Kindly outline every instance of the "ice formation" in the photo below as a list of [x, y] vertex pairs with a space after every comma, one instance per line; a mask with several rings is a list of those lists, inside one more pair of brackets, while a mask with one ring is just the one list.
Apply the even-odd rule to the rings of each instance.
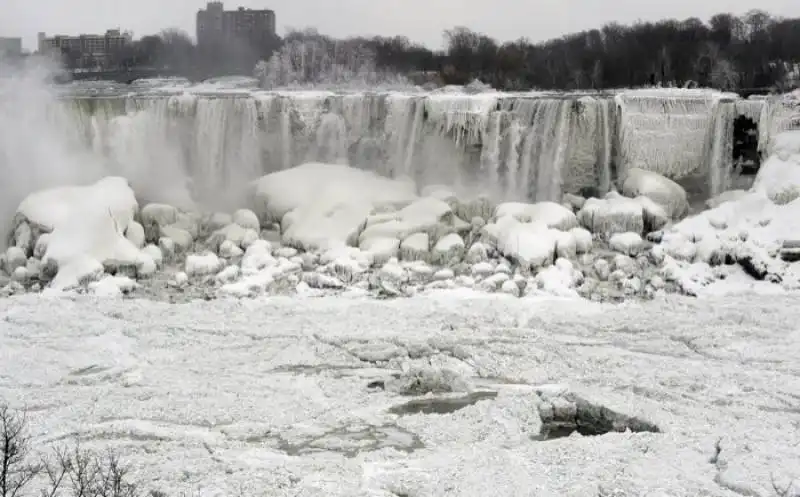
[[393, 296], [464, 286], [516, 296], [536, 294], [579, 295], [601, 300], [654, 295], [667, 290], [696, 295], [737, 268], [758, 280], [768, 280], [790, 289], [800, 288], [793, 262], [800, 259], [800, 153], [800, 130], [778, 134], [773, 141], [774, 153], [766, 160], [750, 190], [726, 192], [708, 201], [710, 209], [687, 217], [687, 194], [680, 185], [654, 172], [635, 168], [628, 169], [620, 193], [613, 191], [599, 198], [574, 197], [563, 205], [549, 201], [492, 203], [487, 197], [465, 203], [444, 187], [434, 186], [421, 190], [409, 179], [393, 179], [341, 164], [311, 163], [265, 175], [250, 184], [247, 205], [228, 214], [223, 212], [197, 213], [166, 204], [150, 203], [140, 207], [127, 180], [112, 176], [87, 186], [61, 187], [33, 193], [20, 203], [7, 250], [0, 261], [15, 288], [47, 285], [54, 289], [84, 288], [99, 295], [116, 296], [137, 290], [123, 278], [132, 278], [144, 284], [160, 269], [174, 268], [172, 286], [198, 285], [220, 296], [252, 296], [266, 293], [358, 290]]
[[[713, 195], [727, 188], [725, 173], [731, 163], [729, 127], [737, 113], [754, 114], [756, 108], [784, 109], [783, 105], [753, 101], [747, 107], [731, 96], [703, 90], [630, 90], [612, 96], [490, 92], [374, 93], [354, 93], [323, 91], [263, 91], [245, 90], [205, 93], [200, 87], [143, 91], [100, 98], [82, 95], [67, 96], [50, 105], [48, 120], [70, 133], [64, 138], [71, 147], [85, 147], [101, 157], [106, 172], [128, 178], [139, 196], [146, 202], [163, 202], [188, 210], [199, 206], [232, 211], [249, 182], [265, 174], [309, 162], [348, 164], [389, 177], [411, 178], [418, 186], [445, 184], [461, 196], [485, 192], [497, 200], [560, 202], [563, 193], [580, 194], [589, 191], [602, 195], [614, 188], [614, 163], [618, 163], [619, 174], [634, 166], [676, 179], [697, 174], [709, 179]], [[784, 125], [783, 113], [760, 114], [759, 126], [765, 142]]]
[[[107, 274], [160, 284], [161, 272], [168, 274], [171, 288], [199, 285], [216, 294], [241, 296], [283, 291], [358, 290], [397, 296], [456, 285], [520, 296], [557, 287], [598, 299], [676, 291], [691, 293], [724, 275], [719, 266], [732, 262], [759, 278], [778, 280], [795, 249], [791, 240], [764, 241], [773, 226], [789, 227], [779, 213], [792, 208], [800, 194], [796, 173], [797, 135], [785, 131], [798, 124], [796, 96], [749, 99], [707, 90], [627, 90], [605, 94], [505, 93], [485, 89], [393, 92], [223, 90], [215, 86], [138, 87], [126, 95], [43, 94], [39, 109], [48, 131], [58, 134], [61, 153], [70, 159], [91, 157], [85, 177], [56, 177], [53, 184], [30, 181], [14, 188], [19, 208], [7, 235], [0, 282], [20, 287], [87, 288], [102, 293], [120, 280], [99, 280]], [[751, 190], [731, 191], [732, 121], [739, 115], [757, 120], [765, 162]], [[711, 210], [686, 218], [697, 202], [706, 202]], [[703, 192], [686, 189], [700, 181]]]

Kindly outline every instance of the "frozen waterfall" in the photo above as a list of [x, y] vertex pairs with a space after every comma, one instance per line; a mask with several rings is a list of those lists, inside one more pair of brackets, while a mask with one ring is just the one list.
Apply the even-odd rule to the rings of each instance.
[[447, 184], [463, 194], [488, 194], [504, 200], [560, 201], [563, 192], [603, 195], [629, 167], [645, 168], [676, 179], [698, 175], [706, 180], [711, 195], [727, 188], [731, 162], [732, 121], [738, 114], [758, 119], [763, 144], [786, 124], [780, 106], [706, 90], [631, 90], [613, 94], [577, 95], [533, 93], [352, 93], [284, 91], [194, 92], [190, 89], [179, 93], [147, 93], [97, 97], [71, 96], [63, 98], [50, 115], [68, 134], [73, 144], [87, 147], [103, 158], [109, 171], [129, 178], [138, 194], [148, 200], [187, 204], [197, 201], [213, 209], [234, 207], [249, 180], [308, 161], [346, 163], [390, 177], [410, 177], [420, 188], [432, 184]]

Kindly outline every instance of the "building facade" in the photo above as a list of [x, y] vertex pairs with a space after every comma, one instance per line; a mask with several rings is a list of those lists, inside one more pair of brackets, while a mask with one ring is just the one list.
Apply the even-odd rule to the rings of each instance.
[[196, 35], [199, 46], [210, 46], [228, 44], [235, 42], [244, 42], [252, 47], [257, 48], [271, 43], [276, 37], [276, 19], [274, 11], [266, 9], [257, 10], [240, 7], [236, 10], [226, 11], [222, 2], [214, 1], [207, 4], [206, 9], [198, 11], [196, 22]]
[[126, 46], [132, 43], [132, 36], [128, 33], [124, 33], [117, 29], [111, 29], [102, 35], [84, 34], [73, 36], [58, 35], [51, 37], [42, 32], [38, 33], [38, 52], [64, 58], [68, 65], [77, 68], [108, 68], [115, 65], [117, 57]]
[[20, 57], [22, 54], [22, 38], [6, 37], [0, 37], [0, 58], [5, 58]]

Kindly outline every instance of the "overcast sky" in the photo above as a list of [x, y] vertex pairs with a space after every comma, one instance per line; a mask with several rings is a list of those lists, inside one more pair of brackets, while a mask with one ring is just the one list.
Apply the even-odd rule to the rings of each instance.
[[[600, 26], [609, 21], [629, 23], [639, 20], [656, 20], [668, 17], [678, 18], [697, 17], [706, 20], [715, 13], [723, 11], [741, 14], [754, 7], [766, 10], [775, 15], [800, 17], [800, 0], [495, 0], [240, 0], [225, 2], [226, 9], [234, 9], [238, 6], [273, 9], [276, 13], [279, 35], [288, 27], [315, 27], [321, 32], [337, 36], [369, 34], [392, 35], [401, 34], [434, 48], [442, 47], [442, 31], [460, 24], [503, 41], [524, 36], [536, 41], [557, 37], [567, 33]], [[103, 31], [109, 27], [133, 31], [136, 38], [157, 32], [166, 27], [179, 27], [194, 36], [195, 12], [206, 4], [205, 0], [0, 0], [0, 36], [22, 36], [27, 49], [35, 49], [37, 32], [68, 34]]]

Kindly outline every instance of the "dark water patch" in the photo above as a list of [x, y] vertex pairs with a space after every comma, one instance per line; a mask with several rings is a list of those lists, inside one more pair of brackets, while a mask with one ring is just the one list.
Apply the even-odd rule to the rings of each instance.
[[418, 399], [413, 400], [391, 408], [388, 412], [398, 415], [429, 414], [449, 414], [474, 404], [483, 400], [493, 399], [497, 397], [497, 392], [487, 391], [482, 392], [475, 392], [468, 394], [455, 397], [441, 397]]

